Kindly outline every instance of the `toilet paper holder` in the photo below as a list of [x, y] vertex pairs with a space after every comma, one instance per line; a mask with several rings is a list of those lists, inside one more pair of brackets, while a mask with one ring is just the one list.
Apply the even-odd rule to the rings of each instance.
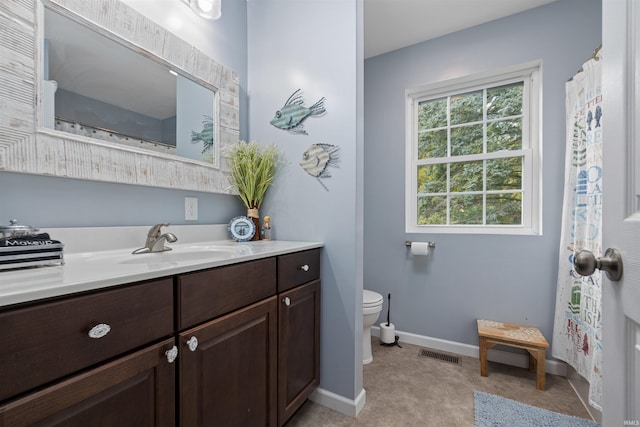
[[[436, 246], [436, 245], [435, 241], [430, 241], [426, 243], [428, 243], [428, 247], [431, 248], [435, 248]], [[411, 247], [413, 243], [413, 242], [408, 240], [404, 242], [406, 247]]]

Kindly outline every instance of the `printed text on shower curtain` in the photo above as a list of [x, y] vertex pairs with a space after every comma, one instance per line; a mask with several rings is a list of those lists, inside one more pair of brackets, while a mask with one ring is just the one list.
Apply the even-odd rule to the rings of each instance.
[[602, 139], [603, 117], [600, 75], [600, 60], [592, 59], [583, 65], [583, 70], [566, 84], [566, 145], [564, 199], [560, 249], [552, 355], [568, 363], [590, 383], [589, 403], [600, 410], [602, 399], [602, 355], [601, 274], [599, 270], [589, 277], [580, 276], [573, 268], [573, 255], [580, 249], [590, 250], [596, 257], [602, 256]]

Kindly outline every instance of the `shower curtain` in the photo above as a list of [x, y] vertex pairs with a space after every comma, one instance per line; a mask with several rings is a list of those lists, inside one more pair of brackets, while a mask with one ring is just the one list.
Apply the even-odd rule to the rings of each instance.
[[584, 64], [582, 70], [566, 83], [566, 145], [564, 197], [554, 326], [552, 348], [553, 357], [565, 361], [589, 382], [589, 404], [601, 410], [602, 394], [602, 358], [601, 273], [598, 269], [591, 277], [582, 277], [573, 270], [573, 254], [580, 249], [587, 249], [597, 257], [602, 256], [602, 136], [603, 120], [601, 85], [600, 58], [594, 57]]

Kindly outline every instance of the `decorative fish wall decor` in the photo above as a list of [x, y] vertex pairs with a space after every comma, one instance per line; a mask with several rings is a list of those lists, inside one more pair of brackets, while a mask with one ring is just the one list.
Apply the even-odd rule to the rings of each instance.
[[302, 123], [308, 116], [318, 116], [323, 115], [326, 111], [324, 104], [325, 98], [323, 97], [309, 108], [303, 106], [304, 102], [301, 95], [301, 89], [298, 89], [292, 94], [281, 109], [276, 112], [274, 117], [270, 122], [273, 126], [290, 132], [296, 134], [307, 134]]
[[321, 185], [328, 191], [329, 191], [326, 185], [322, 182], [321, 178], [329, 178], [331, 175], [327, 168], [328, 166], [337, 167], [339, 163], [339, 159], [337, 154], [339, 147], [334, 145], [326, 144], [312, 144], [303, 154], [300, 166], [310, 175], [317, 178]]
[[204, 118], [202, 122], [203, 126], [202, 131], [198, 132], [192, 131], [191, 134], [191, 142], [194, 144], [201, 142], [203, 146], [202, 152], [203, 154], [209, 150], [213, 149], [214, 144], [213, 131], [213, 117], [211, 116], [203, 115]]

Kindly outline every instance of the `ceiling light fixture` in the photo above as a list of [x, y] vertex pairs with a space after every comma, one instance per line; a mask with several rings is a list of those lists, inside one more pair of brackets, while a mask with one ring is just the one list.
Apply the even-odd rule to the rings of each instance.
[[221, 17], [221, 0], [183, 0], [183, 2], [188, 3], [191, 9], [198, 15], [204, 18], [213, 20], [217, 19]]

